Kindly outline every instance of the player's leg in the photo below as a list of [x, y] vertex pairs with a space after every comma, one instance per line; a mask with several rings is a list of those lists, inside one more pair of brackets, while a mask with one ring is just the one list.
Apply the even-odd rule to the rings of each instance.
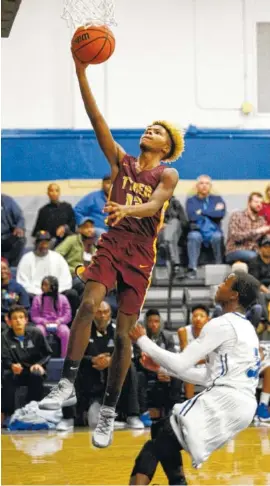
[[260, 397], [260, 402], [257, 411], [257, 416], [261, 422], [270, 422], [269, 404], [270, 394], [270, 365], [264, 369], [263, 374], [263, 384], [262, 391]]
[[181, 447], [171, 427], [169, 418], [166, 418], [153, 425], [151, 429], [152, 435], [152, 440], [149, 440], [143, 447], [136, 459], [134, 467], [132, 471], [129, 484], [149, 484], [154, 476], [159, 461], [160, 462], [167, 477], [170, 485], [187, 485], [183, 471], [182, 459], [180, 451]]
[[86, 284], [82, 301], [72, 325], [69, 340], [67, 356], [65, 360], [62, 374], [62, 378], [59, 383], [57, 388], [52, 390], [52, 392], [39, 403], [39, 408], [52, 409], [57, 409], [66, 406], [76, 404], [76, 397], [74, 389], [74, 384], [81, 360], [89, 341], [92, 321], [95, 313], [106, 294], [106, 286], [100, 283], [89, 280]]
[[129, 336], [129, 331], [136, 322], [138, 317], [138, 313], [130, 315], [121, 312], [121, 306], [117, 316], [117, 323], [115, 339], [115, 346], [110, 367], [108, 371], [108, 379], [103, 404], [100, 411], [99, 421], [93, 435], [93, 444], [97, 447], [106, 447], [111, 443], [113, 432], [113, 425], [116, 414], [115, 415], [115, 410], [127, 372], [130, 366], [131, 360], [131, 342]]

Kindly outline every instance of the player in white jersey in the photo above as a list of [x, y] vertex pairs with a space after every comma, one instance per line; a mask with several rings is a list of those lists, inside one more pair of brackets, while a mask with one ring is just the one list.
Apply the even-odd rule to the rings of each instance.
[[[159, 424], [158, 430], [152, 430], [152, 440], [146, 443], [136, 460], [131, 476], [130, 484], [149, 484], [160, 461], [171, 485], [186, 484], [183, 472], [180, 450], [184, 449], [191, 455], [194, 467], [199, 467], [210, 455], [252, 422], [257, 406], [255, 395], [260, 365], [259, 346], [258, 338], [252, 325], [245, 317], [248, 308], [256, 302], [258, 295], [258, 281], [251, 276], [240, 272], [234, 272], [219, 287], [216, 294], [216, 302], [222, 306], [224, 314], [208, 322], [202, 330], [198, 338], [188, 345], [182, 353], [174, 354], [159, 348], [146, 337], [144, 328], [137, 324], [130, 332], [130, 336], [146, 354], [143, 359], [146, 366], [155, 371], [162, 369], [170, 375], [195, 384], [205, 385], [206, 389], [195, 397], [181, 404], [175, 405], [169, 418]], [[193, 367], [206, 356], [207, 364], [205, 369]]]
[[261, 341], [260, 346], [261, 364], [259, 372], [259, 376], [262, 382], [262, 389], [260, 397], [260, 402], [256, 412], [256, 416], [254, 420], [256, 425], [270, 424], [269, 402], [270, 398], [270, 341]]

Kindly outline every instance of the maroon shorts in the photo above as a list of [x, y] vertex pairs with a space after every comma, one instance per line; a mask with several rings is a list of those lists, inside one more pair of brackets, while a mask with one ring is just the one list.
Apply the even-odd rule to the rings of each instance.
[[123, 313], [131, 315], [140, 313], [140, 310], [144, 302], [146, 292], [150, 284], [152, 270], [155, 260], [155, 250], [152, 238], [148, 238], [131, 233], [122, 230], [110, 229], [108, 233], [104, 233], [99, 239], [96, 252], [91, 262], [82, 275], [84, 281], [91, 280], [101, 283], [106, 287], [108, 291], [112, 289], [117, 285], [118, 302], [119, 308]]

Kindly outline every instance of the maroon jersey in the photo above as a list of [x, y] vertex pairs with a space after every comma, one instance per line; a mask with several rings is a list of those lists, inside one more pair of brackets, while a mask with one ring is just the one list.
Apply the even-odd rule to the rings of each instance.
[[[137, 159], [131, 156], [126, 154], [123, 159], [119, 167], [119, 171], [117, 176], [113, 183], [110, 195], [110, 200], [122, 205], [133, 205], [142, 204], [148, 202], [151, 196], [160, 182], [161, 176], [165, 168], [163, 164], [147, 170], [137, 171], [136, 166]], [[155, 238], [163, 221], [165, 212], [168, 205], [168, 201], [166, 201], [163, 206], [154, 216], [141, 218], [135, 217], [125, 217], [114, 227], [116, 228], [131, 232], [138, 235]]]

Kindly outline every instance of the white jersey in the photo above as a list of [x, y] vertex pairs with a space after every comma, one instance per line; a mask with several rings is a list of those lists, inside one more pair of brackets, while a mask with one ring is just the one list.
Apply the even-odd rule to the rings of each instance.
[[[243, 315], [236, 313], [228, 313], [207, 323], [203, 328], [198, 338], [192, 342], [178, 355], [160, 349], [145, 336], [139, 338], [138, 343], [141, 349], [164, 368], [171, 375], [195, 384], [206, 385], [206, 389], [201, 393], [183, 403], [174, 405], [170, 419], [172, 427], [181, 445], [192, 457], [194, 466], [197, 467], [208, 458], [211, 453], [223, 445], [251, 423], [255, 414], [257, 405], [255, 394], [260, 369], [259, 342], [255, 331], [252, 325]], [[195, 364], [207, 356], [207, 364], [205, 368], [195, 368]]]
[[254, 394], [258, 385], [258, 381], [260, 366], [259, 341], [254, 328], [250, 322], [243, 315], [236, 313], [229, 313], [212, 321], [213, 325], [219, 326], [221, 334], [224, 328], [224, 335], [226, 330], [230, 332], [229, 327], [234, 331], [236, 337], [229, 338], [208, 355], [207, 360], [207, 365], [209, 376], [208, 384], [221, 385], [227, 385]]
[[188, 325], [183, 329], [185, 329], [187, 337], [187, 344], [191, 344], [192, 341], [194, 341], [195, 337], [193, 333], [193, 327], [192, 325]]

